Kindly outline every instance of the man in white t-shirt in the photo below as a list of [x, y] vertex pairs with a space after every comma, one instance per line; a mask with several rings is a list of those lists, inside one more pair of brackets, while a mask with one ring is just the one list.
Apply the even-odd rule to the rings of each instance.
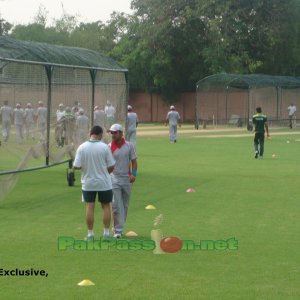
[[37, 120], [37, 127], [40, 134], [40, 139], [41, 141], [45, 141], [46, 139], [47, 119], [47, 107], [45, 107], [42, 101], [39, 101], [38, 103], [38, 107], [36, 112]]
[[291, 129], [296, 126], [296, 117], [295, 113], [297, 110], [296, 106], [292, 103], [288, 106], [288, 112], [289, 122], [289, 126]]
[[63, 104], [62, 103], [58, 105], [60, 106], [56, 112], [56, 116], [55, 133], [55, 139], [57, 143], [58, 147], [63, 147], [64, 143], [64, 128], [63, 123], [62, 121], [65, 115], [65, 109]]
[[76, 120], [76, 124], [77, 140], [77, 144], [79, 145], [86, 141], [87, 139], [89, 127], [89, 118], [84, 114], [84, 110], [83, 109], [79, 109], [79, 114]]
[[132, 106], [128, 105], [127, 122], [127, 129], [125, 139], [130, 142], [135, 146], [136, 146], [136, 132], [139, 120], [138, 119], [138, 115], [134, 112], [133, 111]]
[[24, 111], [19, 103], [18, 104], [17, 102], [16, 107], [14, 110], [14, 121], [16, 133], [16, 142], [18, 143], [22, 143], [23, 141], [23, 134], [24, 116]]
[[30, 135], [33, 140], [34, 138], [34, 131], [33, 133], [34, 125], [34, 110], [31, 103], [27, 103], [26, 107], [24, 110], [25, 127], [26, 131], [26, 137], [28, 140]]
[[104, 130], [105, 124], [105, 114], [104, 110], [102, 110], [98, 107], [100, 106], [95, 106], [94, 109], [93, 120], [94, 118], [94, 125], [96, 125], [101, 126]]
[[131, 193], [131, 187], [137, 175], [137, 159], [134, 146], [129, 142], [125, 141], [123, 137], [123, 127], [119, 124], [113, 124], [110, 128], [110, 132], [112, 136], [112, 141], [109, 145], [114, 158], [116, 162], [115, 167], [112, 173], [113, 195], [112, 210], [113, 214], [114, 232], [114, 238], [121, 238], [124, 228], [127, 216], [129, 204]]
[[90, 139], [79, 146], [76, 152], [74, 163], [73, 165], [75, 169], [81, 169], [81, 174], [82, 192], [83, 198], [86, 204], [86, 222], [88, 230], [87, 240], [94, 239], [94, 233], [93, 229], [94, 225], [94, 210], [96, 197], [98, 193], [98, 200], [101, 204], [103, 212], [103, 218], [102, 218], [104, 229], [103, 237], [109, 237], [109, 230], [111, 219], [111, 204], [113, 196], [112, 189], [112, 182], [109, 174], [114, 170], [115, 161], [109, 148], [106, 144], [101, 141], [103, 132], [103, 129], [99, 126], [94, 126], [90, 132]]
[[6, 100], [5, 99], [4, 104], [0, 109], [0, 114], [2, 122], [2, 133], [4, 141], [8, 141], [10, 133], [11, 125], [13, 114], [13, 108], [8, 105], [8, 101]]
[[177, 126], [181, 127], [180, 120], [180, 116], [178, 112], [176, 111], [174, 105], [170, 106], [170, 110], [167, 115], [166, 120], [166, 125], [169, 125], [169, 134], [170, 142], [172, 143], [176, 143], [177, 141]]
[[110, 128], [110, 126], [114, 123], [116, 110], [109, 100], [108, 99], [107, 104], [104, 109], [104, 110], [106, 117], [106, 128]]

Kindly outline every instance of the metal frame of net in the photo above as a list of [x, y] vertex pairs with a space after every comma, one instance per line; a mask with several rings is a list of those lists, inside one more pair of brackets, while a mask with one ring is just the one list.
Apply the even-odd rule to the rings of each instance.
[[226, 125], [248, 126], [256, 107], [260, 106], [265, 114], [267, 115], [269, 124], [279, 126], [288, 126], [289, 121], [287, 108], [292, 102], [296, 107], [300, 107], [300, 100], [299, 96], [300, 88], [300, 79], [296, 77], [284, 76], [274, 76], [259, 74], [244, 75], [238, 74], [216, 74], [205, 78], [197, 82], [196, 89], [197, 98], [196, 105], [196, 124], [197, 128], [201, 124]]
[[[108, 143], [108, 135], [106, 131], [112, 123], [121, 123], [125, 128], [126, 124], [128, 93], [128, 70], [110, 58], [91, 50], [79, 48], [65, 47], [17, 40], [7, 37], [0, 37], [0, 106], [2, 110], [0, 114], [2, 137], [2, 144], [0, 148], [0, 173], [54, 164], [72, 158], [78, 145], [88, 138], [89, 129], [96, 124], [102, 126], [104, 130], [104, 141]], [[10, 107], [11, 115], [7, 121], [4, 113], [5, 107]], [[59, 121], [57, 112], [61, 110], [65, 112], [63, 121]], [[40, 113], [42, 109], [46, 121], [42, 125]], [[58, 135], [63, 142], [57, 140]]]

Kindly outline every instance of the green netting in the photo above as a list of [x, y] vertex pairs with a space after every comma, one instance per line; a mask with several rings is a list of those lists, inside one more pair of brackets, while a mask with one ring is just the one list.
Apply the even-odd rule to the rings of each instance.
[[9, 59], [21, 61], [28, 61], [46, 64], [53, 64], [74, 66], [81, 67], [86, 67], [94, 69], [109, 69], [123, 71], [128, 71], [115, 61], [108, 57], [100, 53], [90, 50], [81, 48], [57, 46], [44, 43], [40, 43], [16, 40], [8, 37], [0, 37], [0, 58], [5, 59]]
[[216, 74], [205, 78], [197, 82], [197, 87], [196, 120], [197, 124], [202, 122], [216, 124], [224, 124], [244, 126], [248, 124], [257, 106], [261, 106], [263, 110], [267, 115], [271, 124], [288, 126], [288, 114], [287, 107], [293, 102], [299, 109], [300, 105], [299, 93], [300, 89], [300, 78], [288, 76], [273, 76], [261, 74], [242, 75], [240, 74]]
[[[20, 41], [5, 37], [0, 37], [0, 122], [2, 146], [0, 148], [0, 172], [10, 171], [19, 169], [39, 167], [48, 164], [56, 163], [72, 157], [77, 147], [83, 140], [88, 138], [88, 131], [95, 122], [94, 106], [97, 106], [103, 117], [100, 125], [105, 129], [104, 141], [109, 142], [110, 138], [106, 132], [112, 121], [126, 126], [127, 101], [128, 95], [127, 69], [111, 59], [99, 53], [85, 49], [63, 47], [41, 43], [37, 43]], [[57, 143], [57, 132], [60, 130], [56, 115], [61, 103], [65, 110], [74, 108], [77, 104], [77, 112], [73, 114], [73, 125], [74, 130], [71, 134], [71, 139], [64, 136], [64, 143]], [[18, 105], [23, 112], [28, 111], [28, 103], [33, 115], [33, 119], [30, 124], [26, 124], [25, 116], [21, 124], [16, 124], [17, 109]], [[41, 130], [38, 114], [40, 102], [47, 112], [47, 123]], [[77, 123], [80, 109], [88, 119], [89, 127], [83, 132]], [[12, 112], [8, 126], [3, 120], [1, 108], [8, 105]], [[105, 111], [108, 101], [115, 110], [113, 118], [109, 118]], [[1, 185], [0, 179], [0, 192], [5, 183]], [[9, 136], [6, 135], [9, 129]]]
[[284, 76], [275, 76], [260, 74], [241, 75], [241, 74], [225, 74], [218, 74], [207, 77], [197, 82], [197, 90], [204, 90], [220, 88], [226, 89], [226, 88], [249, 89], [267, 87], [294, 88], [300, 88], [300, 79], [296, 77]]

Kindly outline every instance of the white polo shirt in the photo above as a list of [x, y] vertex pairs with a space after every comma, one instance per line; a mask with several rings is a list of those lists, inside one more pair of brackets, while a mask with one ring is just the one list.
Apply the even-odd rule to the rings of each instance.
[[82, 190], [87, 191], [104, 191], [112, 189], [112, 185], [111, 178], [107, 170], [108, 167], [114, 166], [115, 162], [110, 149], [106, 144], [100, 141], [96, 140], [90, 140], [85, 142], [79, 146], [76, 152], [74, 163], [74, 167], [81, 168], [81, 176]]

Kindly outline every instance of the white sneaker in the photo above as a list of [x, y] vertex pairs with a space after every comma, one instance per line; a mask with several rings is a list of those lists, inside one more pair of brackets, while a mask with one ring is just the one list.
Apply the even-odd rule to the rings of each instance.
[[117, 239], [121, 238], [121, 233], [115, 233], [114, 236], [114, 238], [118, 238]]
[[83, 239], [86, 241], [93, 241], [94, 239], [94, 235], [89, 235], [91, 236], [87, 236]]

